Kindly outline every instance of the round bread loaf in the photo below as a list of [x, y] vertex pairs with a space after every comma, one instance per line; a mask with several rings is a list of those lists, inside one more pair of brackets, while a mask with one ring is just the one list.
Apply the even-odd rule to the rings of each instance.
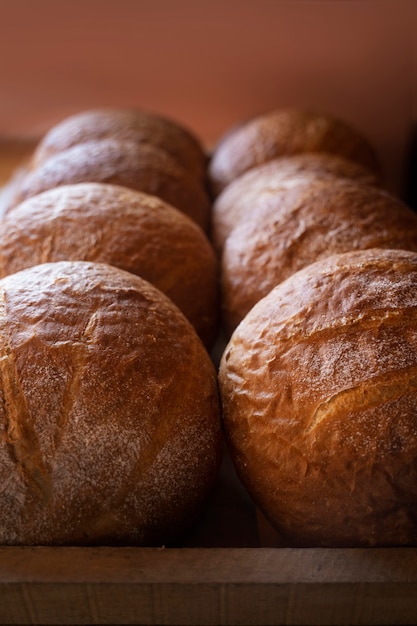
[[64, 151], [73, 146], [92, 141], [112, 138], [122, 141], [129, 141], [139, 144], [149, 144], [166, 152], [184, 169], [201, 181], [205, 181], [206, 157], [203, 148], [196, 136], [178, 122], [150, 112], [132, 109], [97, 109], [75, 114], [63, 120], [50, 129], [37, 146], [32, 161], [32, 166], [37, 168], [51, 156]]
[[218, 193], [234, 180], [248, 170], [277, 157], [304, 152], [323, 152], [343, 156], [362, 165], [368, 169], [379, 174], [380, 168], [373, 149], [366, 138], [345, 122], [324, 114], [294, 109], [279, 109], [254, 118], [238, 126], [224, 136], [214, 150], [209, 166], [209, 175], [214, 193]]
[[253, 216], [245, 220], [231, 232], [224, 246], [221, 265], [222, 295], [225, 322], [228, 329], [233, 330], [257, 301], [266, 295], [270, 290], [289, 276], [312, 262], [333, 254], [372, 247], [417, 250], [417, 215], [396, 198], [383, 190], [353, 181], [338, 179], [321, 180], [312, 178], [271, 194], [260, 195]]
[[140, 278], [105, 264], [81, 262], [62, 262], [39, 265], [1, 279], [1, 337], [0, 474], [3, 480], [0, 495], [0, 543], [4, 545], [41, 544], [157, 544], [166, 542], [194, 521], [216, 479], [221, 455], [221, 432], [215, 371], [206, 351], [188, 321], [162, 292]]
[[378, 185], [378, 177], [362, 166], [337, 155], [322, 153], [301, 153], [289, 156], [280, 157], [256, 167], [248, 171], [228, 185], [215, 201], [212, 210], [212, 242], [219, 253], [222, 249], [225, 241], [229, 234], [241, 221], [255, 212], [259, 195], [266, 193], [273, 194], [284, 186], [297, 185], [298, 181], [308, 177], [314, 177], [322, 179], [332, 176], [351, 179], [367, 184]]
[[14, 206], [26, 199], [42, 192], [62, 185], [86, 182], [97, 182], [115, 184], [154, 195], [162, 199], [190, 217], [204, 229], [208, 228], [210, 208], [208, 197], [199, 183], [182, 168], [167, 154], [159, 149], [147, 144], [140, 144], [112, 139], [104, 139], [99, 141], [92, 141], [77, 145], [51, 157], [36, 169], [28, 173], [22, 181], [12, 203]]
[[289, 545], [306, 546], [417, 545], [417, 253], [374, 249], [337, 255], [318, 262], [293, 275], [257, 304], [235, 331], [223, 355], [219, 377], [226, 434], [239, 475], [257, 504]]
[[207, 347], [211, 347], [217, 335], [218, 317], [218, 272], [216, 256], [205, 234], [192, 220], [156, 197], [113, 185], [96, 183], [79, 183], [81, 184], [57, 187], [30, 198], [16, 207], [0, 223], [0, 277], [40, 263], [67, 260], [81, 260], [107, 263], [138, 275], [155, 285], [177, 305], [192, 324]]

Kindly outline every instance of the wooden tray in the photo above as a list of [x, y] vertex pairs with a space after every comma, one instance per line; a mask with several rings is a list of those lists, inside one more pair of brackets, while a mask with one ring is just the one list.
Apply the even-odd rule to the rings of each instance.
[[135, 624], [200, 625], [351, 624], [417, 624], [417, 551], [413, 549], [374, 549], [368, 550], [216, 548], [201, 549], [69, 548], [0, 548], [0, 623], [5, 624]]
[[[202, 518], [177, 547], [163, 548], [92, 548], [0, 547], [0, 624], [83, 625], [92, 624], [183, 625], [343, 625], [417, 624], [417, 548], [379, 549], [297, 549], [277, 547], [279, 540], [260, 517], [237, 478], [226, 453], [218, 484]], [[13, 171], [31, 151], [34, 142], [13, 142], [0, 140], [0, 184], [5, 184]]]

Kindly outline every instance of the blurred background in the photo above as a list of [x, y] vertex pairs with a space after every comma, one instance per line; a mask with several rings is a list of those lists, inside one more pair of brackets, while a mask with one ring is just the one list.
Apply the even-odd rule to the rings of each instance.
[[36, 139], [53, 124], [69, 114], [85, 109], [103, 106], [136, 106], [165, 114], [187, 125], [211, 148], [230, 126], [243, 119], [280, 106], [307, 107], [336, 115], [355, 125], [370, 138], [379, 153], [390, 189], [404, 195], [414, 124], [417, 120], [416, 90], [417, 86], [416, 57], [417, 1], [411, 0], [0, 0], [0, 135], [4, 138]]

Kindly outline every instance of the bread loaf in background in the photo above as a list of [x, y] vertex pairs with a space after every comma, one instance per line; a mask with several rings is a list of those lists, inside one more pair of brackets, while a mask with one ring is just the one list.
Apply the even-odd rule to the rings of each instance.
[[333, 256], [310, 265], [281, 283], [254, 307], [235, 331], [223, 355], [219, 377], [226, 435], [238, 473], [255, 501], [289, 546], [390, 546], [417, 545], [417, 253], [408, 251], [371, 249]]
[[147, 144], [160, 149], [168, 154], [180, 166], [204, 184], [206, 175], [206, 162], [207, 158], [203, 147], [197, 136], [178, 122], [149, 111], [133, 109], [98, 109], [80, 112], [66, 118], [52, 127], [40, 141], [34, 153], [32, 160], [32, 168], [37, 168], [51, 156], [83, 143], [111, 138], [120, 141], [128, 141], [139, 145]]
[[253, 207], [253, 214], [241, 222], [231, 233], [225, 243], [221, 263], [222, 301], [224, 319], [229, 332], [235, 328], [253, 306], [273, 288], [293, 273], [322, 258], [338, 253], [375, 247], [412, 250], [417, 251], [417, 215], [391, 194], [376, 187], [345, 179], [298, 178], [292, 185], [278, 189], [273, 193], [260, 193]]
[[167, 297], [141, 278], [105, 264], [81, 262], [61, 262], [38, 265], [0, 280], [1, 294], [0, 387], [3, 400], [0, 406], [0, 474], [3, 480], [0, 495], [0, 543], [4, 545], [116, 544], [151, 545], [168, 542], [195, 520], [217, 477], [222, 445], [216, 377], [214, 367], [191, 325]]
[[216, 250], [221, 253], [225, 241], [231, 232], [243, 219], [256, 213], [259, 195], [278, 193], [281, 188], [296, 185], [298, 181], [309, 177], [313, 177], [321, 179], [331, 177], [345, 178], [376, 186], [379, 182], [378, 176], [359, 164], [338, 155], [316, 152], [312, 152], [280, 157], [267, 162], [248, 171], [229, 184], [215, 200], [212, 209], [212, 223], [211, 236]]
[[219, 311], [217, 258], [205, 234], [192, 220], [158, 198], [122, 187], [97, 183], [83, 183], [76, 185], [64, 185], [29, 198], [7, 214], [0, 224], [0, 277], [40, 263], [66, 260], [104, 262], [141, 276], [164, 292], [184, 313], [208, 348], [212, 345], [217, 335]]
[[75, 145], [62, 152], [56, 154], [40, 164], [38, 168], [27, 172], [26, 176], [22, 179], [11, 204], [12, 207], [29, 198], [49, 189], [68, 184], [75, 184], [85, 182], [95, 182], [115, 184], [157, 196], [187, 215], [207, 231], [209, 222], [210, 206], [208, 196], [199, 182], [162, 150], [149, 144], [137, 144], [133, 142], [109, 138]]
[[326, 114], [293, 108], [275, 110], [250, 119], [229, 130], [220, 140], [214, 150], [209, 165], [209, 175], [213, 192], [217, 195], [234, 180], [250, 169], [281, 156], [307, 152], [321, 152], [339, 155], [356, 162], [373, 172], [380, 174], [380, 167], [373, 148], [365, 137], [348, 123]]

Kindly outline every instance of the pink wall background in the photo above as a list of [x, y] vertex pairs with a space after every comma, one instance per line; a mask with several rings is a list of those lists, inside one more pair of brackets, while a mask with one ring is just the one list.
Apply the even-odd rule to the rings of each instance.
[[395, 191], [401, 191], [411, 124], [417, 117], [417, 77], [416, 66], [417, 3], [412, 0], [40, 0], [0, 0], [0, 136], [37, 136], [62, 117], [82, 109], [99, 106], [139, 106], [166, 114], [190, 126], [208, 145], [212, 145], [227, 128], [241, 119], [275, 107], [291, 105], [319, 109], [346, 119], [367, 134], [380, 154], [390, 187]]

